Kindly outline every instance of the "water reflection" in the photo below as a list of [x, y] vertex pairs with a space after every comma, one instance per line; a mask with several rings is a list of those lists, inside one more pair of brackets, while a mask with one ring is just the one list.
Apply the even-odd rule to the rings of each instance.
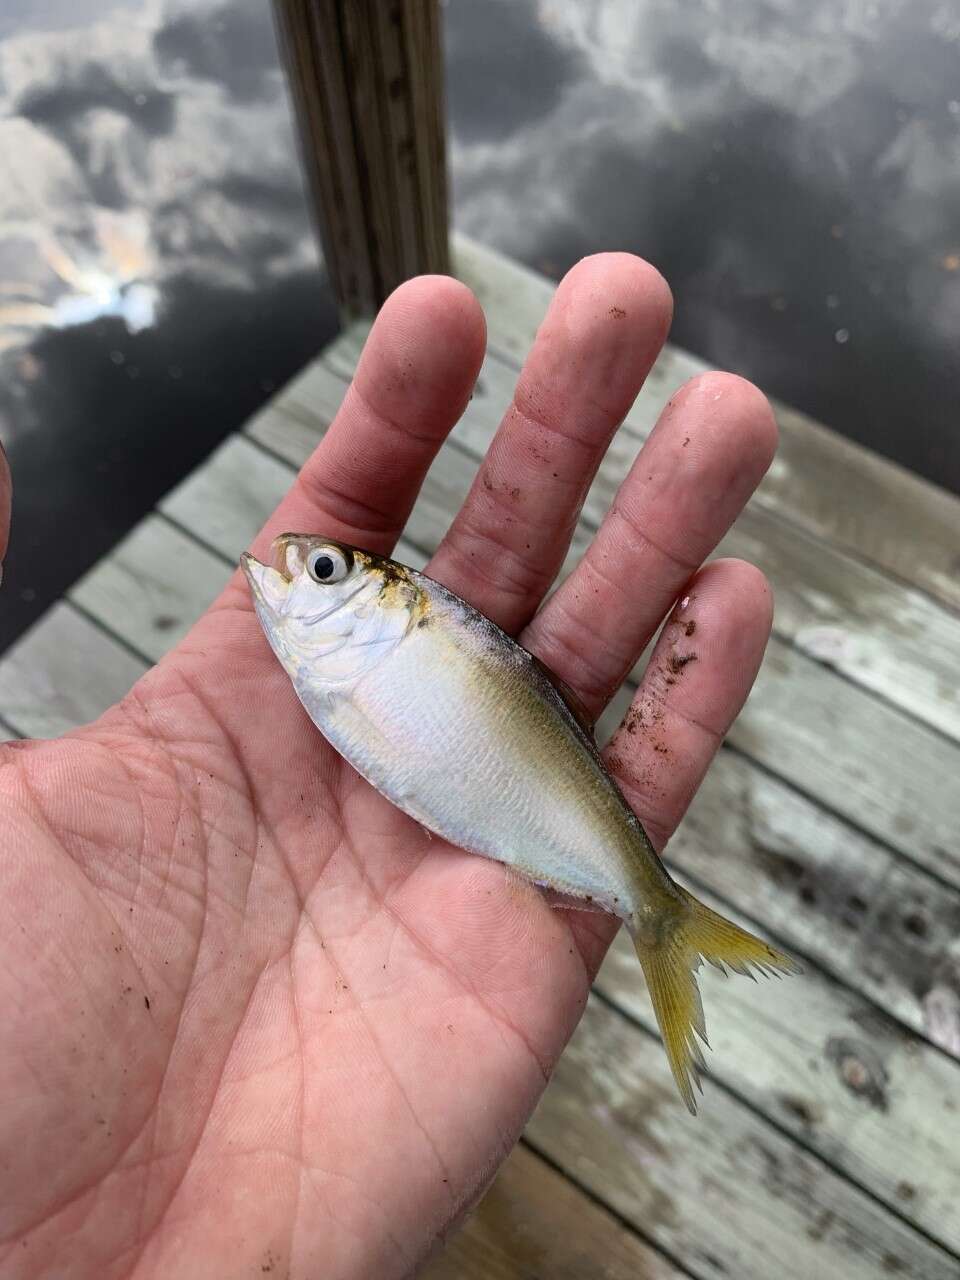
[[[147, 225], [139, 210], [118, 216], [105, 209], [94, 210], [93, 222], [96, 234], [94, 252], [88, 255], [82, 248], [73, 255], [45, 229], [34, 225], [8, 227], [5, 246], [9, 274], [3, 282], [4, 295], [11, 300], [0, 305], [0, 351], [17, 348], [29, 340], [32, 330], [46, 326], [63, 329], [109, 315], [122, 319], [131, 333], [153, 326], [157, 322], [158, 289], [149, 281], [154, 272]], [[33, 258], [48, 276], [45, 289], [17, 264]], [[46, 295], [50, 302], [36, 300]]]
[[314, 354], [335, 330], [336, 319], [311, 235], [268, 9], [258, 0], [213, 5], [144, 3], [97, 4], [79, 29], [66, 5], [38, 30], [27, 11], [0, 46], [0, 421], [16, 480], [15, 524], [0, 613], [0, 648], [61, 593], [164, 493]]
[[[469, 76], [470, 45], [451, 37], [461, 73], [450, 77], [456, 211], [460, 226], [555, 276], [596, 248], [628, 248], [657, 263], [677, 295], [674, 340], [719, 365], [736, 370], [839, 430], [960, 492], [960, 442], [954, 426], [960, 313], [960, 9], [937, 0], [828, 0], [772, 5], [753, 0], [490, 0], [484, 48], [489, 128], [460, 123], [482, 109], [478, 75]], [[517, 92], [517, 69], [506, 47], [523, 24], [540, 26], [529, 86]], [[522, 105], [529, 91], [526, 115], [500, 125], [504, 101]], [[472, 7], [467, 0], [452, 0], [447, 10], [453, 30]], [[542, 67], [565, 78], [548, 93], [538, 87]]]

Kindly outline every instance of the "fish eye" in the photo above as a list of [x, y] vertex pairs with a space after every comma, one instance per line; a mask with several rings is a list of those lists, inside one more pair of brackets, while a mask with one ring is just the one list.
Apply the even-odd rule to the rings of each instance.
[[311, 550], [306, 559], [306, 568], [311, 577], [318, 583], [327, 584], [340, 582], [347, 576], [350, 566], [344, 554], [334, 546], [322, 546]]

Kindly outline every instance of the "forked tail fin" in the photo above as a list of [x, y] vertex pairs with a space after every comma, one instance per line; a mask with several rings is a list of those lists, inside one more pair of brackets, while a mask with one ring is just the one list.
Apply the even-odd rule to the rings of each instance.
[[764, 974], [799, 973], [801, 967], [787, 955], [759, 939], [699, 902], [694, 896], [680, 888], [687, 909], [678, 918], [673, 932], [655, 945], [647, 945], [634, 933], [634, 944], [643, 969], [667, 1056], [682, 1098], [691, 1113], [696, 1114], [695, 1086], [702, 1091], [699, 1072], [706, 1066], [696, 1036], [708, 1045], [701, 998], [695, 974], [702, 957], [726, 974], [727, 968], [753, 978], [752, 968]]

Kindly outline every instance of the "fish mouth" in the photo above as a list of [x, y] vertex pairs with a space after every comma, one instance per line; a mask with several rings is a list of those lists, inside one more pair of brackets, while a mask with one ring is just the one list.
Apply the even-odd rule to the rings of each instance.
[[292, 580], [287, 574], [275, 567], [263, 563], [245, 551], [241, 557], [241, 565], [251, 589], [256, 604], [274, 615], [280, 613]]
[[[302, 545], [306, 539], [305, 535], [290, 533], [283, 533], [275, 538], [271, 544], [272, 568], [290, 583], [302, 567], [304, 553]], [[291, 550], [297, 554], [291, 556]]]

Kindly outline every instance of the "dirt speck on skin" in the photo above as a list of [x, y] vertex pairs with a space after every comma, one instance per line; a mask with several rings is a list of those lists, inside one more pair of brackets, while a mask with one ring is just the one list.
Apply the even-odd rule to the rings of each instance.
[[519, 487], [514, 487], [509, 490], [510, 497], [516, 500], [520, 497], [521, 491]]
[[662, 699], [650, 693], [645, 696], [643, 704], [638, 710], [639, 724], [645, 729], [649, 729], [659, 724], [664, 720], [665, 711]]
[[485, 490], [489, 492], [493, 490], [494, 486], [492, 482], [488, 477], [484, 476], [482, 479], [482, 483]]
[[621, 319], [626, 318], [627, 312], [623, 309], [613, 305], [609, 310], [609, 314], [616, 319]]
[[629, 734], [633, 735], [645, 727], [645, 723], [642, 708], [633, 705], [628, 711], [624, 723], [624, 727]]
[[690, 663], [697, 660], [697, 654], [691, 652], [686, 654], [671, 654], [668, 663], [670, 671], [675, 674], [678, 674]]

